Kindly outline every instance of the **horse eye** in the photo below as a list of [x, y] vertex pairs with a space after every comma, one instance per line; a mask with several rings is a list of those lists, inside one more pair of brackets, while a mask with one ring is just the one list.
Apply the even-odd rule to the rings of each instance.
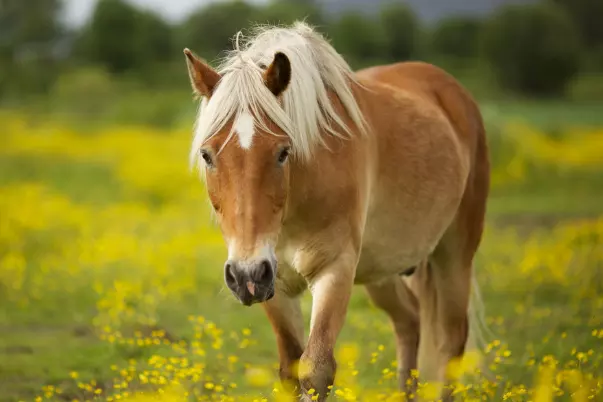
[[213, 162], [211, 157], [209, 153], [205, 150], [200, 150], [200, 152], [201, 156], [207, 165], [211, 167], [212, 165], [213, 167]]
[[280, 153], [278, 158], [278, 162], [281, 164], [283, 164], [287, 159], [289, 155], [290, 151], [289, 147], [285, 147]]

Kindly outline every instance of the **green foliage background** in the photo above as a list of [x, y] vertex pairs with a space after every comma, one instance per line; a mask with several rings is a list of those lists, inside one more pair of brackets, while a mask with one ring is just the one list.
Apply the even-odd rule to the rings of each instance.
[[[603, 95], [603, 41], [597, 17], [601, 12], [601, 2], [594, 0], [563, 1], [559, 0], [542, 1], [534, 4], [504, 6], [488, 17], [482, 18], [452, 15], [434, 23], [426, 24], [403, 2], [386, 3], [371, 14], [349, 11], [334, 15], [325, 13], [317, 1], [273, 0], [259, 6], [240, 0], [214, 2], [193, 12], [179, 24], [170, 23], [157, 14], [138, 8], [123, 0], [99, 0], [88, 23], [75, 30], [64, 25], [60, 19], [62, 3], [58, 0], [30, 0], [3, 0], [0, 5], [0, 105], [38, 107], [43, 110], [66, 112], [77, 115], [79, 111], [71, 107], [76, 103], [86, 110], [94, 107], [81, 104], [87, 102], [97, 107], [99, 119], [108, 119], [121, 113], [102, 109], [122, 107], [132, 92], [147, 92], [149, 101], [140, 107], [148, 109], [149, 123], [174, 124], [179, 119], [176, 107], [169, 107], [157, 118], [156, 111], [173, 102], [163, 102], [151, 94], [161, 92], [169, 98], [171, 92], [187, 90], [181, 50], [187, 46], [210, 62], [215, 62], [232, 44], [232, 38], [238, 30], [245, 30], [258, 23], [287, 24], [297, 19], [305, 19], [326, 35], [355, 69], [379, 63], [420, 60], [434, 63], [450, 71], [478, 96], [492, 98], [524, 96], [541, 98], [562, 97], [577, 100], [593, 99]], [[94, 91], [80, 78], [84, 75], [98, 84], [100, 80], [111, 81], [97, 88], [111, 87], [115, 97], [100, 107]], [[133, 121], [138, 122], [142, 112], [132, 112]], [[57, 91], [67, 103], [56, 102]], [[73, 88], [65, 91], [65, 85], [70, 82]], [[156, 100], [162, 105], [148, 105]], [[67, 92], [75, 97], [68, 101]]]

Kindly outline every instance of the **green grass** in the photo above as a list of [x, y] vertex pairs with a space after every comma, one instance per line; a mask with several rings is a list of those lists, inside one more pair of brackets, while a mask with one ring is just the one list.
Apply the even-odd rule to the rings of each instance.
[[[592, 329], [603, 328], [603, 303], [600, 299], [578, 295], [575, 288], [544, 283], [538, 286], [529, 283], [529, 278], [519, 272], [516, 265], [521, 261], [522, 244], [508, 243], [508, 252], [497, 248], [502, 241], [498, 228], [513, 228], [521, 232], [516, 241], [528, 238], [535, 230], [545, 228], [575, 216], [594, 218], [603, 213], [603, 175], [601, 171], [590, 172], [576, 171], [565, 177], [536, 173], [525, 184], [494, 189], [489, 204], [488, 230], [476, 266], [492, 331], [507, 344], [513, 355], [500, 367], [505, 379], [517, 384], [532, 384], [534, 371], [526, 366], [530, 358], [553, 354], [561, 361], [572, 360], [571, 349], [601, 351], [601, 340], [591, 336]], [[120, 278], [126, 278], [127, 266], [109, 268], [97, 277], [80, 273], [70, 285], [75, 290], [47, 289], [16, 302], [5, 294], [0, 286], [0, 402], [32, 400], [41, 393], [42, 386], [51, 384], [62, 388], [63, 393], [57, 400], [82, 399], [85, 395], [76, 383], [93, 381], [107, 388], [118, 375], [110, 366], [126, 367], [130, 358], [143, 363], [153, 354], [170, 353], [164, 346], [149, 348], [112, 344], [100, 339], [94, 321], [98, 313], [98, 294], [91, 290], [95, 281], [109, 285], [118, 269]], [[170, 338], [190, 342], [196, 334], [187, 317], [201, 314], [228, 334], [250, 328], [256, 343], [249, 350], [238, 351], [244, 360], [254, 364], [274, 364], [277, 360], [274, 336], [260, 307], [245, 308], [237, 303], [222, 284], [222, 263], [225, 250], [209, 253], [201, 252], [194, 262], [197, 266], [191, 291], [180, 295], [166, 295], [156, 307], [157, 328], [165, 330]], [[47, 157], [0, 154], [0, 188], [24, 182], [42, 183], [77, 204], [95, 208], [127, 202], [149, 203], [148, 198], [131, 191], [124, 191], [123, 184], [113, 170], [104, 165]], [[351, 342], [361, 343], [359, 385], [374, 387], [394, 357], [394, 340], [386, 316], [369, 303], [361, 288], [355, 288], [347, 321], [340, 337], [340, 344]], [[574, 108], [570, 105], [539, 105], [520, 103], [496, 106], [497, 116], [504, 120], [514, 117], [526, 117], [537, 124], [554, 126], [556, 118], [563, 124], [603, 124], [603, 118], [593, 116], [593, 109]], [[36, 260], [42, 251], [62, 242], [51, 232], [48, 239], [40, 234], [24, 239], [29, 251], [26, 275], [34, 279], [45, 263]], [[170, 223], [173, 232], [163, 234], [167, 240], [188, 226], [189, 215], [184, 214]], [[173, 259], [167, 281], [175, 280], [190, 261]], [[133, 320], [124, 324], [122, 332], [131, 334], [136, 330], [151, 331]], [[303, 300], [304, 317], [309, 318], [311, 299], [307, 294]], [[228, 381], [246, 384], [241, 372], [237, 371]], [[155, 203], [149, 206], [152, 215], [161, 212], [166, 205]], [[385, 347], [374, 364], [370, 363], [372, 353], [378, 350], [378, 344]], [[602, 377], [603, 363], [589, 370]], [[72, 371], [79, 373], [77, 381], [69, 378]], [[73, 237], [65, 237], [64, 241], [75, 241]], [[593, 266], [590, 274], [599, 268]]]
[[40, 182], [65, 195], [77, 202], [92, 203], [100, 202], [109, 203], [119, 200], [119, 196], [123, 191], [120, 182], [113, 177], [113, 172], [104, 165], [92, 163], [79, 163], [75, 166], [70, 160], [56, 160], [58, 158], [33, 156], [5, 156], [0, 159], [0, 184], [7, 185], [16, 184], [22, 182]]
[[590, 169], [582, 169], [577, 171], [559, 172], [552, 170], [546, 170], [532, 173], [525, 182], [511, 184], [493, 188], [488, 207], [489, 218], [498, 218], [526, 216], [550, 218], [556, 220], [584, 216], [595, 216], [602, 212], [601, 193], [603, 186], [603, 171]]
[[496, 100], [484, 97], [483, 99], [478, 98], [480, 108], [486, 120], [497, 125], [511, 120], [528, 122], [547, 131], [553, 131], [562, 130], [568, 127], [600, 127], [603, 123], [603, 115], [600, 111], [601, 105], [599, 101], [577, 102], [571, 102], [564, 100], [553, 100], [509, 99]]

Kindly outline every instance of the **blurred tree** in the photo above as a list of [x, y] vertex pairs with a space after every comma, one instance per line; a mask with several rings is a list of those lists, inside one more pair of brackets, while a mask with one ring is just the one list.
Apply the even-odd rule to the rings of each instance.
[[137, 44], [136, 50], [141, 61], [146, 63], [163, 62], [173, 60], [176, 55], [172, 27], [156, 14], [149, 12], [139, 12], [137, 16], [138, 17], [136, 38]]
[[259, 8], [241, 0], [233, 1], [217, 2], [202, 8], [190, 15], [188, 19], [182, 24], [181, 40], [184, 46], [196, 50], [199, 55], [207, 60], [211, 60], [226, 50], [232, 49], [232, 39], [238, 31], [247, 29], [260, 18]]
[[560, 5], [569, 13], [580, 32], [582, 40], [586, 48], [586, 52], [583, 54], [584, 62], [584, 66], [586, 70], [597, 71], [603, 70], [603, 23], [600, 22], [603, 15], [603, 0], [552, 0], [556, 3]]
[[506, 6], [493, 16], [486, 26], [482, 43], [485, 56], [502, 84], [512, 89], [536, 95], [558, 94], [564, 91], [567, 84], [579, 70], [580, 43], [578, 32], [573, 22], [561, 8], [551, 3], [539, 3], [530, 5], [516, 5]]
[[121, 0], [99, 0], [93, 13], [88, 26], [83, 29], [81, 40], [77, 47], [77, 53], [89, 62], [101, 64], [113, 73], [119, 73], [135, 67], [138, 63], [136, 48], [137, 44], [136, 37], [137, 10], [131, 5]]
[[388, 58], [392, 61], [401, 61], [410, 59], [414, 55], [417, 46], [419, 25], [416, 17], [412, 10], [406, 5], [401, 3], [391, 3], [383, 6], [380, 16], [380, 22], [382, 25], [385, 36], [385, 51]]
[[475, 18], [463, 17], [450, 17], [440, 21], [433, 31], [431, 38], [431, 50], [437, 54], [452, 58], [467, 59], [472, 58], [477, 56], [479, 48], [479, 37], [482, 26], [481, 21]]
[[85, 60], [94, 63], [98, 63], [113, 73], [122, 73], [126, 71], [145, 69], [157, 62], [164, 61], [174, 56], [171, 27], [159, 17], [151, 12], [140, 10], [123, 0], [99, 0], [88, 26], [84, 29], [77, 47], [76, 53]]
[[382, 27], [379, 22], [356, 12], [349, 12], [342, 15], [339, 20], [331, 24], [329, 31], [333, 44], [338, 51], [348, 58], [350, 63], [359, 66], [367, 64], [379, 59], [383, 59], [386, 55], [387, 41]]
[[553, 0], [553, 2], [562, 6], [570, 14], [582, 36], [582, 39], [587, 46], [591, 48], [603, 49], [603, 25], [601, 21], [603, 17], [603, 0]]
[[325, 22], [320, 9], [313, 0], [277, 0], [269, 3], [260, 9], [256, 22], [283, 25], [287, 25], [292, 23], [296, 20], [304, 20], [315, 27], [319, 30], [324, 26]]
[[47, 90], [56, 73], [56, 64], [59, 54], [60, 41], [63, 37], [64, 31], [58, 18], [61, 8], [61, 0], [0, 0], [0, 91], [6, 91], [12, 86], [13, 90], [28, 91], [42, 91]]

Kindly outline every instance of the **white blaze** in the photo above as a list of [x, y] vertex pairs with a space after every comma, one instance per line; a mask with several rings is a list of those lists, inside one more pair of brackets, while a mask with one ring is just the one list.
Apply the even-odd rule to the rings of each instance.
[[255, 134], [253, 117], [247, 112], [242, 112], [237, 118], [234, 126], [234, 130], [238, 135], [240, 145], [244, 149], [249, 149], [251, 146], [254, 134]]
[[227, 242], [228, 246], [228, 259], [234, 259], [236, 256], [237, 246], [235, 241], [231, 239], [230, 238]]
[[252, 262], [257, 262], [263, 260], [268, 260], [271, 262], [276, 262], [276, 257], [274, 248], [271, 244], [265, 243], [259, 243], [253, 251], [246, 251], [239, 248], [240, 244], [234, 239], [230, 239], [227, 241], [228, 249], [228, 259], [238, 261], [244, 269], [248, 268]]

